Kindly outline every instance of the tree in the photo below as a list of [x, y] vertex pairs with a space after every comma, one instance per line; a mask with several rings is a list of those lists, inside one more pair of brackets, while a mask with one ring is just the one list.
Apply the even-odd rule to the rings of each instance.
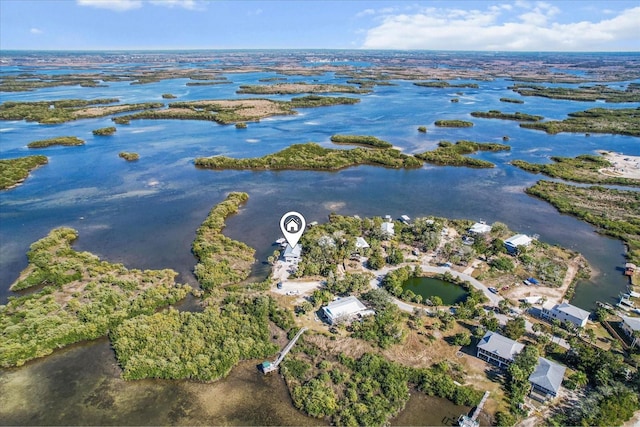
[[443, 305], [443, 301], [442, 301], [441, 297], [437, 296], [431, 296], [429, 299], [436, 308], [437, 311], [439, 307]]
[[453, 343], [456, 345], [462, 346], [466, 346], [470, 344], [471, 342], [471, 336], [467, 333], [458, 333], [453, 336]]
[[481, 323], [487, 330], [496, 332], [495, 331], [498, 329], [499, 325], [498, 319], [492, 315], [490, 316], [484, 317], [481, 322]]
[[525, 332], [525, 320], [522, 318], [517, 318], [515, 319], [510, 319], [506, 324], [504, 328], [505, 335], [511, 339], [516, 340], [520, 338]]

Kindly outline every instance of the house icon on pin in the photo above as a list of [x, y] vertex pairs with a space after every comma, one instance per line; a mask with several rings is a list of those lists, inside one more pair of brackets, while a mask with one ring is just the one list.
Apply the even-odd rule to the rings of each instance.
[[293, 233], [297, 233], [300, 229], [301, 224], [298, 218], [292, 216], [285, 221], [285, 228], [288, 232]]

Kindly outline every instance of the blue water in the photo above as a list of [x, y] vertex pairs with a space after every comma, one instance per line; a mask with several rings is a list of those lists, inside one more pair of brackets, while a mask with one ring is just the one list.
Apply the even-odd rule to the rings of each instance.
[[[179, 281], [195, 283], [192, 273], [195, 260], [189, 250], [195, 231], [212, 207], [232, 191], [247, 191], [251, 199], [238, 215], [228, 219], [226, 233], [256, 248], [259, 261], [253, 271], [257, 279], [267, 274], [266, 258], [272, 251], [271, 242], [279, 236], [278, 221], [283, 212], [297, 209], [309, 221], [325, 221], [330, 212], [366, 216], [390, 214], [417, 217], [427, 215], [503, 222], [516, 231], [539, 235], [543, 241], [582, 251], [597, 272], [592, 281], [581, 284], [574, 302], [583, 308], [592, 308], [596, 300], [611, 301], [625, 286], [624, 277], [615, 269], [624, 263], [622, 243], [599, 235], [587, 224], [557, 213], [553, 207], [522, 192], [539, 178], [508, 165], [510, 160], [547, 161], [550, 155], [574, 156], [603, 148], [640, 156], [638, 139], [626, 136], [567, 134], [552, 135], [519, 128], [517, 122], [472, 118], [469, 113], [476, 110], [520, 111], [560, 120], [570, 113], [603, 104], [524, 97], [525, 105], [499, 103], [499, 97], [520, 97], [509, 89], [511, 80], [479, 81], [480, 89], [442, 89], [418, 87], [407, 81], [393, 81], [398, 86], [379, 86], [372, 94], [358, 95], [360, 104], [299, 110], [299, 115], [268, 118], [243, 130], [208, 122], [159, 120], [132, 121], [130, 125], [117, 125], [117, 132], [111, 137], [94, 137], [90, 131], [113, 124], [109, 118], [81, 120], [60, 125], [0, 121], [0, 159], [39, 153], [49, 156], [49, 164], [39, 169], [20, 187], [0, 193], [0, 300], [11, 294], [7, 289], [27, 263], [25, 254], [30, 244], [62, 224], [79, 229], [81, 235], [75, 247], [134, 268], [172, 268], [180, 273]], [[330, 136], [337, 133], [375, 135], [412, 154], [434, 148], [440, 140], [468, 139], [483, 142], [499, 142], [508, 134], [512, 151], [476, 155], [495, 163], [497, 168], [481, 170], [427, 165], [418, 170], [391, 170], [365, 166], [332, 173], [298, 171], [278, 172], [222, 171], [200, 170], [193, 166], [194, 157], [222, 154], [237, 157], [260, 156], [297, 143], [312, 141], [331, 147]], [[224, 74], [233, 84], [197, 87], [187, 87], [188, 78], [134, 86], [125, 81], [100, 88], [60, 87], [21, 93], [1, 93], [1, 101], [25, 101], [82, 98], [117, 97], [124, 103], [162, 101], [162, 93], [174, 93], [179, 101], [256, 96], [234, 94], [241, 84], [259, 84], [259, 79], [280, 76], [272, 72]], [[87, 141], [85, 146], [27, 150], [29, 141], [72, 134]], [[476, 123], [472, 129], [437, 128], [432, 124], [439, 119], [466, 119]], [[286, 78], [290, 81], [344, 83], [347, 79], [328, 73], [319, 76]], [[118, 157], [120, 151], [134, 151], [140, 153], [140, 161], [129, 164]], [[640, 107], [640, 103], [605, 105], [610, 108]], [[420, 124], [429, 127], [426, 135], [415, 131]], [[290, 99], [275, 94], [271, 99]], [[455, 96], [460, 103], [449, 102]]]

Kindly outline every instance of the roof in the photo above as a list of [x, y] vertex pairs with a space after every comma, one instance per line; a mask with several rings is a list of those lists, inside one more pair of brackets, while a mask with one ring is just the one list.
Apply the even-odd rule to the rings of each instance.
[[565, 302], [557, 305], [552, 309], [559, 311], [578, 319], [582, 321], [589, 318], [590, 312], [584, 310]]
[[297, 245], [292, 248], [288, 243], [285, 248], [283, 256], [286, 257], [292, 257], [290, 256], [296, 257], [300, 257], [301, 255], [302, 248], [300, 244], [295, 244]]
[[478, 234], [483, 234], [488, 232], [491, 231], [492, 227], [491, 226], [486, 224], [487, 223], [476, 223], [472, 225], [472, 226], [469, 230], [470, 232]]
[[635, 317], [623, 316], [622, 315], [623, 322], [631, 328], [631, 330], [636, 331], [640, 331], [640, 318]]
[[524, 347], [524, 345], [513, 340], [491, 331], [488, 331], [480, 341], [478, 345], [478, 348], [507, 359], [513, 359]]
[[382, 231], [389, 234], [394, 234], [394, 224], [391, 222], [383, 222], [381, 226]]
[[529, 236], [522, 234], [517, 234], [504, 241], [504, 244], [512, 247], [523, 246], [529, 245], [532, 241], [532, 240]]
[[363, 237], [357, 237], [356, 242], [355, 244], [356, 248], [367, 248], [371, 247], [369, 245]]
[[332, 320], [341, 317], [350, 317], [360, 313], [369, 311], [365, 305], [354, 296], [344, 297], [330, 303], [326, 306], [322, 308]]
[[529, 380], [531, 383], [547, 390], [553, 391], [555, 395], [559, 391], [566, 369], [565, 367], [540, 356], [538, 359], [538, 363], [533, 373], [529, 376]]

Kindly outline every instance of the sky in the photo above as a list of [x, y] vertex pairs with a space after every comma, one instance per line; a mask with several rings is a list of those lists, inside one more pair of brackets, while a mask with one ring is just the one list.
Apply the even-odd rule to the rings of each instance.
[[333, 49], [402, 49], [506, 51], [640, 51], [640, 0], [634, 0], [548, 0], [544, 1], [514, 0], [493, 1], [489, 0], [376, 1], [244, 0], [0, 0], [0, 50], [112, 50], [145, 49], [290, 49], [312, 48]]

